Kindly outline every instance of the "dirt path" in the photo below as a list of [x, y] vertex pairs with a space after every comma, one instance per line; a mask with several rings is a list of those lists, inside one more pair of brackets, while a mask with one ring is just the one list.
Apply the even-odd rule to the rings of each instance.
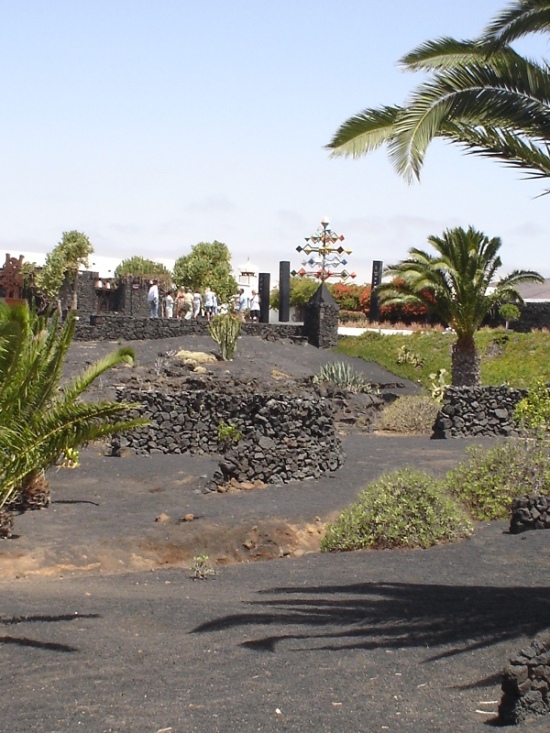
[[353, 501], [366, 483], [384, 472], [400, 466], [413, 465], [440, 475], [461, 459], [471, 441], [431, 441], [424, 437], [394, 437], [355, 433], [342, 437], [347, 458], [343, 468], [318, 480], [222, 494], [203, 491], [219, 457], [166, 455], [107, 457], [98, 446], [83, 452], [80, 468], [51, 471], [52, 505], [46, 510], [28, 512], [16, 518], [14, 538], [0, 543], [0, 578], [29, 577], [35, 575], [59, 576], [80, 572], [105, 574], [173, 565], [187, 568], [195, 555], [206, 554], [217, 564], [276, 558], [318, 550], [324, 523]]

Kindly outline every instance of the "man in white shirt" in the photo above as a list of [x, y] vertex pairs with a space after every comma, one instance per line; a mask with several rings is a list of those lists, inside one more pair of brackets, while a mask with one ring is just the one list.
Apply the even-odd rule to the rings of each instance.
[[158, 318], [159, 294], [158, 284], [156, 280], [150, 281], [150, 285], [147, 298], [149, 307], [150, 318]]

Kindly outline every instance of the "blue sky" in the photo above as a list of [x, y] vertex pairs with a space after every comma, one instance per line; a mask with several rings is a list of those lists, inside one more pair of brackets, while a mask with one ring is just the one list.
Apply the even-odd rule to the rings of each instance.
[[[526, 266], [550, 276], [548, 197], [536, 198], [544, 186], [494, 162], [462, 154], [459, 149], [436, 141], [428, 153], [421, 183], [410, 186], [395, 174], [384, 150], [361, 160], [331, 159], [324, 147], [344, 119], [366, 107], [403, 102], [420, 77], [399, 70], [397, 60], [421, 42], [442, 36], [474, 38], [505, 5], [505, 0], [463, 0], [451, 3], [432, 0], [395, 0], [389, 4], [361, 0], [0, 0], [1, 99], [0, 136], [2, 151], [0, 250], [50, 252], [66, 229], [84, 230], [101, 256], [175, 258], [188, 253], [194, 243], [216, 239], [227, 244], [236, 263], [249, 259], [276, 277], [280, 259], [299, 267], [301, 259], [296, 249], [325, 216], [351, 249], [350, 267], [358, 272], [357, 282], [369, 281], [373, 258], [392, 264], [405, 256], [409, 246], [425, 247], [427, 236], [453, 226], [473, 226], [502, 239], [505, 270]], [[537, 58], [547, 48], [540, 38], [523, 43], [521, 51]]]

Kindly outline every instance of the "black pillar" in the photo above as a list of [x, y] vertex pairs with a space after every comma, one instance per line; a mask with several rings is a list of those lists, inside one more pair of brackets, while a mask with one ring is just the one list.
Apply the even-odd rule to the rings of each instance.
[[269, 323], [270, 297], [270, 273], [259, 273], [258, 284], [258, 292], [260, 300], [260, 316], [259, 321], [262, 323]]
[[290, 317], [290, 261], [281, 261], [279, 264], [279, 322], [288, 322]]
[[383, 262], [381, 261], [373, 261], [371, 287], [372, 287], [371, 294], [369, 314], [369, 318], [370, 322], [378, 322], [380, 319], [380, 305], [378, 296], [375, 293], [375, 288], [380, 285], [382, 280]]

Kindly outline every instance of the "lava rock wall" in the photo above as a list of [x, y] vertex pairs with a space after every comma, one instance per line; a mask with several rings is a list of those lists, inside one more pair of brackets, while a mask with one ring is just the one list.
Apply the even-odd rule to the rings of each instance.
[[527, 390], [510, 388], [506, 386], [490, 387], [448, 387], [445, 392], [443, 403], [435, 422], [433, 438], [455, 438], [475, 436], [507, 436], [514, 435], [517, 431], [517, 426], [514, 421], [513, 414], [516, 406], [527, 394]]
[[[92, 340], [122, 340], [126, 341], [139, 340], [151, 340], [196, 334], [209, 336], [208, 325], [206, 321], [196, 321], [192, 320], [143, 317], [139, 318], [116, 314], [112, 315], [91, 315], [87, 324], [84, 320], [78, 322], [75, 331], [75, 340], [87, 341]], [[269, 340], [288, 338], [299, 341], [305, 340], [302, 326], [291, 324], [263, 324], [255, 322], [243, 322], [242, 327], [242, 334], [256, 335]]]
[[[332, 405], [325, 399], [288, 397], [281, 395], [201, 390], [168, 394], [162, 392], [119, 388], [117, 392], [117, 400], [140, 403], [140, 407], [132, 411], [131, 416], [145, 416], [151, 421], [149, 426], [130, 431], [117, 438], [122, 448], [128, 448], [138, 453], [223, 453], [224, 457], [212, 480], [212, 489], [234, 479], [239, 482], [260, 480], [265, 483], [286, 483], [290, 481], [317, 478], [327, 471], [337, 470], [343, 463], [345, 456], [335, 430]], [[224, 441], [219, 439], [219, 426], [230, 427], [229, 434]]]
[[545, 631], [535, 637], [532, 643], [509, 660], [503, 675], [502, 688], [503, 694], [499, 708], [499, 722], [503, 725], [510, 725], [520, 723], [530, 717], [544, 715], [550, 713], [550, 631]]
[[538, 495], [534, 496], [525, 496], [514, 499], [512, 503], [512, 515], [510, 525], [510, 532], [513, 534], [518, 534], [526, 530], [550, 528], [550, 496]]

